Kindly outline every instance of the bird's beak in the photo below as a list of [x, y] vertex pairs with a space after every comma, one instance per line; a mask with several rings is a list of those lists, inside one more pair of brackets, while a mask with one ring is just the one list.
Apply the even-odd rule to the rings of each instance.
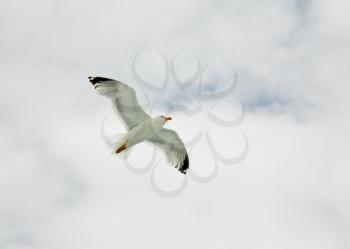
[[172, 120], [172, 117], [168, 117], [170, 116], [166, 117], [165, 118], [166, 121]]

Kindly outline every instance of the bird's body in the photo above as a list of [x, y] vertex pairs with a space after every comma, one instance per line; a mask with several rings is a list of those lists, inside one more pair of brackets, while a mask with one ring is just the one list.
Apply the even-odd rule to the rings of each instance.
[[165, 123], [166, 122], [162, 122], [162, 120], [157, 117], [155, 118], [151, 118], [139, 123], [139, 124], [129, 130], [127, 134], [127, 146], [130, 147], [137, 144], [149, 139], [154, 136], [158, 133], [160, 129], [162, 129]]
[[135, 91], [130, 87], [124, 83], [111, 79], [99, 77], [89, 77], [90, 82], [94, 85], [97, 91], [102, 95], [106, 96], [112, 101], [115, 111], [121, 118], [123, 120], [127, 130], [127, 133], [121, 136], [113, 145], [113, 152], [118, 154], [129, 149], [136, 144], [146, 141], [153, 143], [163, 150], [167, 157], [168, 162], [175, 166], [181, 172], [185, 174], [189, 166], [189, 161], [186, 149], [178, 134], [174, 131], [163, 127], [167, 121], [172, 119], [169, 117], [164, 116], [150, 117], [140, 106], [137, 100]]

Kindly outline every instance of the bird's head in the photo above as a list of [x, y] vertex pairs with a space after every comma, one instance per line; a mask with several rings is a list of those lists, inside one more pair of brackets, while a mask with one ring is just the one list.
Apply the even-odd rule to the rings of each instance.
[[154, 127], [154, 129], [158, 130], [159, 129], [163, 127], [166, 123], [168, 121], [172, 119], [172, 118], [168, 116], [160, 115], [161, 116], [157, 116], [153, 118], [152, 123]]

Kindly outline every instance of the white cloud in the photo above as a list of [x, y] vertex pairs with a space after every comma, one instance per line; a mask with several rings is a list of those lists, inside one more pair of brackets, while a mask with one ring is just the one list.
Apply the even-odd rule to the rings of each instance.
[[[279, 248], [347, 248], [349, 244], [349, 206], [348, 157], [349, 139], [347, 110], [349, 91], [347, 74], [349, 42], [347, 1], [309, 1], [303, 6], [300, 1], [151, 1], [104, 1], [95, 3], [39, 1], [27, 3], [20, 1], [4, 1], [0, 3], [2, 39], [0, 47], [1, 84], [0, 129], [1, 138], [0, 189], [0, 248], [99, 248], [116, 247], [131, 248], [143, 246], [158, 248], [200, 247]], [[234, 64], [240, 75], [238, 92], [247, 103], [248, 113], [242, 127], [249, 139], [251, 151], [243, 163], [231, 167], [222, 165], [214, 182], [202, 185], [190, 181], [184, 194], [174, 199], [162, 199], [152, 192], [148, 178], [131, 175], [121, 163], [110, 157], [98, 134], [100, 122], [110, 111], [108, 103], [95, 94], [87, 82], [87, 75], [101, 74], [123, 80], [135, 86], [130, 67], [134, 55], [148, 48], [162, 51], [168, 59], [180, 52], [195, 52], [204, 65], [218, 58], [226, 58]]]

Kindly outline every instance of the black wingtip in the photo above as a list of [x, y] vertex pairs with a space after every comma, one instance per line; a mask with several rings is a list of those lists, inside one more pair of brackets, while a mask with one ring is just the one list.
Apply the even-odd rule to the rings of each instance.
[[97, 83], [100, 83], [106, 81], [112, 81], [113, 79], [101, 77], [97, 77], [89, 76], [88, 78], [90, 82], [94, 85]]
[[186, 174], [187, 169], [188, 171], [189, 165], [189, 159], [188, 155], [186, 155], [184, 160], [180, 168], [179, 169], [180, 172], [184, 174]]

